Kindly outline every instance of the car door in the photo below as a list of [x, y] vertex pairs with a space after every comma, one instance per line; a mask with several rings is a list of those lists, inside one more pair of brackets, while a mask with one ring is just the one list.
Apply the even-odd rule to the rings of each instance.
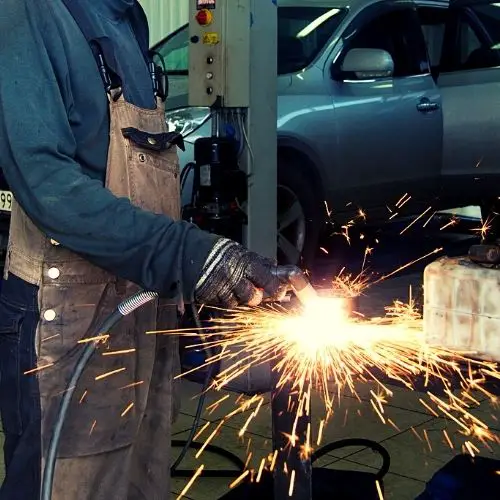
[[[340, 50], [333, 53], [332, 76], [332, 94], [336, 115], [335, 168], [337, 172], [338, 196], [346, 202], [354, 201], [366, 207], [384, 207], [395, 203], [405, 193], [412, 197], [411, 203], [407, 203], [405, 208], [416, 212], [422, 209], [417, 200], [428, 201], [437, 190], [441, 160], [442, 120], [440, 93], [431, 75], [424, 41], [413, 2], [383, 2], [365, 8], [343, 32]], [[343, 77], [341, 71], [343, 59], [352, 48], [383, 49], [390, 53], [394, 61], [394, 72], [391, 77], [357, 78]]]
[[442, 94], [444, 127], [443, 162], [444, 194], [449, 197], [456, 197], [458, 202], [465, 203], [480, 202], [484, 197], [499, 196], [498, 187], [491, 177], [500, 175], [500, 4], [481, 0], [451, 0], [449, 18], [447, 23], [438, 80], [438, 84]]

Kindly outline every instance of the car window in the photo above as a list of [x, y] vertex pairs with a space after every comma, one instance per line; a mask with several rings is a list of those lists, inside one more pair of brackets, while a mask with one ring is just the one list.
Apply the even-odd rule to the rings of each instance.
[[[310, 65], [323, 49], [340, 24], [346, 13], [345, 9], [310, 7], [278, 7], [278, 74], [285, 74], [299, 71]], [[165, 40], [153, 47], [158, 63], [163, 63], [169, 74], [187, 74], [189, 67], [189, 34], [188, 27], [184, 26]]]
[[459, 10], [454, 8], [450, 14], [450, 19], [447, 28], [445, 48], [441, 65], [443, 71], [450, 72], [482, 69], [500, 66], [500, 4], [491, 3], [465, 7]]
[[285, 74], [300, 71], [312, 63], [329, 41], [346, 15], [346, 9], [315, 7], [278, 7], [278, 74]]
[[400, 9], [379, 16], [366, 24], [345, 39], [345, 50], [344, 55], [350, 50], [354, 48], [379, 49], [385, 50], [392, 56], [394, 63], [394, 77], [403, 77], [421, 74], [429, 71], [424, 40], [412, 9]]
[[483, 47], [488, 51], [488, 44], [486, 43], [482, 44], [475, 30], [471, 25], [468, 17], [461, 15], [459, 21], [455, 49], [457, 53], [457, 61], [462, 68], [466, 69], [470, 69], [478, 64], [473, 62], [475, 56], [480, 53]]
[[157, 57], [157, 63], [162, 64], [169, 74], [178, 74], [182, 73], [187, 74], [189, 66], [189, 34], [188, 27], [184, 26], [165, 40], [159, 43], [153, 50]]
[[418, 13], [430, 63], [433, 70], [438, 70], [442, 55], [444, 40], [446, 25], [448, 17], [448, 9], [437, 7], [424, 7], [418, 9]]

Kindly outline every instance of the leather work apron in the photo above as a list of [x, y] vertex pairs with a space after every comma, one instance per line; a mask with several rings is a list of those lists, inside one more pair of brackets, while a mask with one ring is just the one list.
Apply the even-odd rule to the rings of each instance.
[[[178, 338], [170, 336], [145, 335], [145, 331], [175, 327], [178, 306], [157, 301], [148, 304], [120, 321], [94, 355], [74, 392], [60, 444], [53, 494], [55, 500], [145, 499], [150, 500], [169, 498], [171, 422], [175, 415], [173, 375], [179, 370]], [[37, 334], [38, 371], [27, 376], [38, 376], [42, 411], [42, 450], [46, 452], [63, 393], [83, 347], [79, 340], [95, 336], [95, 330], [120, 302], [140, 289], [137, 285], [120, 279], [93, 265], [42, 234], [18, 205], [13, 206], [6, 271], [39, 286], [40, 319]], [[110, 140], [106, 181], [106, 187], [119, 197], [127, 197], [139, 208], [180, 219], [179, 165], [176, 146], [168, 142], [163, 102], [153, 110], [140, 109], [120, 97], [116, 102], [110, 96]]]

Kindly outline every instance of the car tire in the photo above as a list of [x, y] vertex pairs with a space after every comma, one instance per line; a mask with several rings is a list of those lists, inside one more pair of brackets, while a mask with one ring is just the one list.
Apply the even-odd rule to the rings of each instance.
[[311, 269], [318, 249], [318, 243], [321, 226], [324, 221], [324, 217], [321, 211], [321, 203], [314, 191], [313, 184], [306, 176], [304, 171], [291, 156], [291, 155], [278, 155], [278, 181], [277, 204], [278, 232], [277, 254], [278, 264], [289, 264], [298, 265], [306, 269]]

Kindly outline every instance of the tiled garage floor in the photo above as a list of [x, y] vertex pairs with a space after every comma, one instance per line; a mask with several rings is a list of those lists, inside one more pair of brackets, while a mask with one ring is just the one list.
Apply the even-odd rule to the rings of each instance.
[[[459, 449], [451, 449], [445, 440], [442, 432], [445, 428], [451, 437], [456, 430], [449, 422], [431, 415], [417, 401], [424, 395], [393, 386], [394, 396], [391, 403], [386, 408], [386, 416], [396, 424], [399, 430], [389, 425], [384, 425], [374, 413], [367, 397], [370, 389], [369, 384], [361, 384], [358, 389], [361, 401], [345, 394], [338, 411], [324, 432], [323, 444], [340, 439], [356, 437], [371, 439], [381, 443], [390, 453], [392, 462], [389, 474], [384, 479], [386, 500], [412, 500], [422, 492], [431, 476], [455, 455], [460, 453]], [[380, 464], [380, 458], [369, 449], [341, 449], [321, 459], [317, 466], [332, 468], [376, 472]], [[262, 456], [270, 447], [271, 430], [270, 410], [260, 412], [251, 425], [247, 437], [251, 437], [251, 448]], [[186, 495], [193, 500], [215, 500], [228, 491], [228, 486], [232, 479], [200, 479], [196, 481]], [[238, 429], [244, 419], [238, 424], [223, 425], [214, 443], [236, 454], [245, 460], [247, 453], [247, 441], [243, 442], [238, 438]], [[229, 464], [218, 456], [205, 453], [197, 460], [190, 454], [183, 465], [187, 468], [196, 468], [202, 463], [208, 468], [229, 468]], [[482, 402], [475, 412], [488, 424], [500, 432], [500, 424], [496, 419], [500, 413], [487, 402]], [[186, 429], [196, 403], [191, 399], [191, 405], [187, 405], [175, 427], [176, 439], [184, 439], [187, 435]], [[176, 498], [188, 479], [173, 479], [172, 499]], [[199, 390], [199, 386], [188, 382], [183, 382], [183, 393], [190, 398]], [[484, 447], [481, 451], [481, 455], [500, 459], [500, 445], [489, 451]], [[427, 433], [432, 451], [423, 436]], [[221, 393], [210, 399], [215, 400], [221, 397]], [[313, 416], [315, 406], [321, 403], [317, 401], [313, 405]]]

